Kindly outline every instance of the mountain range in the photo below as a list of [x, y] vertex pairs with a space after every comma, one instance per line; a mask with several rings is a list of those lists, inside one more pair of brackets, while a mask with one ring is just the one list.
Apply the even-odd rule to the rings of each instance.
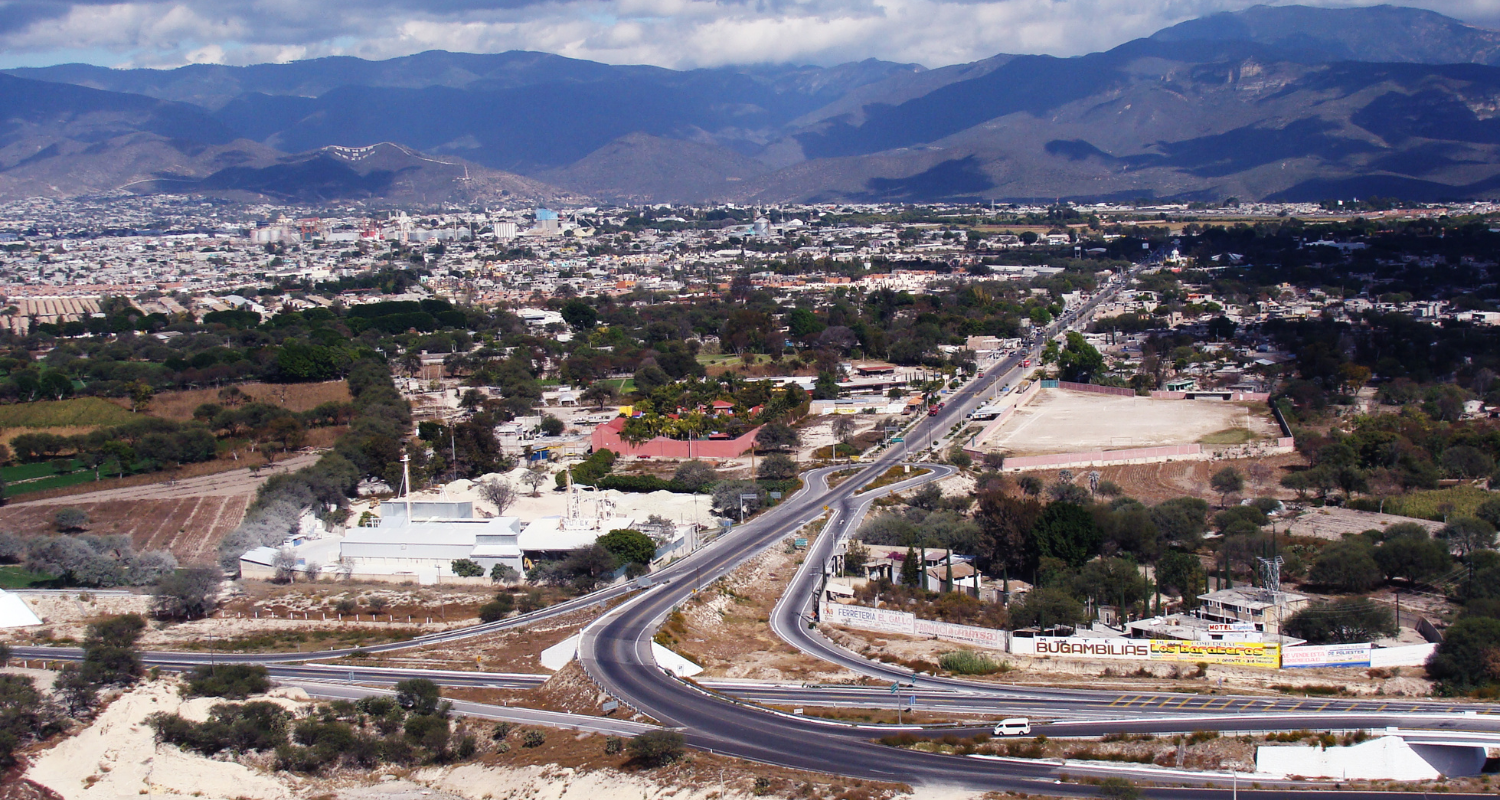
[[464, 54], [435, 51], [380, 62], [343, 57], [241, 67], [195, 65], [168, 70], [114, 69], [77, 64], [6, 70], [0, 77], [0, 198], [135, 191], [186, 191], [311, 203], [353, 200], [390, 202], [603, 200], [642, 202], [728, 200], [747, 202], [1114, 199], [1287, 200], [1388, 196], [1419, 201], [1500, 195], [1500, 34], [1429, 11], [1391, 6], [1340, 9], [1259, 6], [1192, 20], [1103, 52], [1070, 58], [1007, 54], [938, 69], [873, 60], [828, 67], [781, 65], [685, 70], [600, 64], [541, 53]]

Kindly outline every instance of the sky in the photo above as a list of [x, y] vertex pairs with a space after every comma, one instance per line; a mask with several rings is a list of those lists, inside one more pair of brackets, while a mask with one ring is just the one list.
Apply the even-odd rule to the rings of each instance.
[[[0, 68], [77, 62], [120, 67], [174, 67], [192, 63], [242, 64], [291, 61], [333, 55], [383, 59], [434, 49], [486, 53], [525, 49], [616, 64], [648, 64], [676, 68], [762, 63], [834, 64], [871, 58], [935, 67], [978, 60], [1000, 53], [1038, 53], [1067, 56], [1102, 50], [1191, 18], [1249, 7], [1253, 0], [613, 0], [287, 0], [0, 0]], [[1483, 27], [1500, 28], [1500, 0], [1419, 0], [1401, 4], [1425, 7]], [[1360, 0], [1302, 0], [1307, 5], [1338, 6], [1364, 5]]]

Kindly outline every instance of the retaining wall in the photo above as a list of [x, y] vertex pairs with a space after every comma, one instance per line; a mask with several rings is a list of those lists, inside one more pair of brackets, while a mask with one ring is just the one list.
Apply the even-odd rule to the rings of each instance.
[[1169, 460], [1200, 460], [1206, 455], [1202, 445], [1190, 444], [1114, 450], [1096, 450], [1028, 456], [1007, 457], [1002, 468], [1007, 471], [1019, 471], [1032, 469], [1095, 466], [1132, 463], [1151, 463]]

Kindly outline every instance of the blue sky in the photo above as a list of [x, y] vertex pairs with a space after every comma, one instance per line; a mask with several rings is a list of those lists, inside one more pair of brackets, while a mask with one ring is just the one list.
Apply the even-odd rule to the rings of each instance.
[[[426, 0], [417, 3], [382, 0], [84, 0], [0, 0], [0, 67], [35, 66], [76, 61], [111, 66], [172, 67], [190, 63], [249, 64], [341, 55], [381, 59], [433, 49], [472, 52], [530, 49], [618, 64], [652, 64], [676, 68], [774, 62], [831, 64], [873, 57], [934, 67], [976, 60], [1000, 53], [1044, 53], [1064, 56], [1102, 50], [1192, 17], [1251, 6], [1250, 0], [717, 0]], [[1412, 3], [1485, 27], [1500, 28], [1500, 0], [1424, 0]], [[1308, 5], [1345, 6], [1365, 4], [1354, 0], [1303, 0]]]

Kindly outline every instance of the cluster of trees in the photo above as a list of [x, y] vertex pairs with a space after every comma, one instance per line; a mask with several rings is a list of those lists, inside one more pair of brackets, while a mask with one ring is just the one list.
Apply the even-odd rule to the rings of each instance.
[[79, 467], [94, 471], [96, 481], [104, 474], [122, 475], [129, 473], [158, 470], [182, 464], [210, 461], [218, 455], [219, 443], [212, 431], [197, 422], [182, 423], [160, 418], [143, 416], [137, 420], [118, 426], [96, 429], [88, 433], [68, 436], [44, 432], [20, 434], [11, 441], [14, 456], [23, 463], [53, 462], [59, 473], [68, 473]]
[[122, 586], [143, 586], [155, 584], [176, 570], [177, 562], [171, 553], [163, 549], [136, 553], [128, 536], [54, 535], [22, 537], [0, 533], [0, 563], [23, 564], [29, 571], [54, 576], [57, 585], [96, 588], [110, 588]]
[[[1362, 416], [1352, 421], [1352, 432], [1345, 433], [1335, 428], [1325, 436], [1312, 431], [1298, 431], [1297, 446], [1310, 462], [1310, 468], [1284, 476], [1283, 485], [1305, 495], [1314, 493], [1325, 499], [1342, 495], [1346, 501], [1357, 494], [1387, 496], [1409, 490], [1437, 488], [1440, 480], [1447, 478], [1466, 480], [1497, 477], [1496, 465], [1500, 455], [1500, 429], [1481, 421], [1447, 422], [1410, 407], [1400, 413]], [[1379, 510], [1379, 499], [1359, 500], [1371, 510]]]
[[377, 479], [392, 487], [401, 486], [401, 455], [406, 452], [416, 466], [427, 464], [427, 449], [406, 441], [411, 420], [409, 406], [396, 390], [384, 362], [362, 361], [351, 368], [347, 381], [352, 400], [353, 415], [348, 430], [330, 451], [313, 464], [292, 473], [275, 475], [262, 484], [242, 523], [219, 544], [220, 564], [226, 569], [236, 570], [240, 556], [254, 547], [278, 545], [299, 526], [302, 516], [313, 508], [325, 514], [347, 515], [347, 504], [362, 479]]
[[[272, 753], [278, 768], [312, 775], [343, 766], [366, 769], [385, 764], [412, 765], [449, 762], [471, 758], [480, 752], [481, 739], [461, 722], [455, 726], [450, 703], [441, 699], [439, 687], [423, 678], [398, 682], [395, 697], [378, 696], [320, 704], [300, 714], [265, 700], [214, 705], [207, 720], [196, 722], [176, 714], [158, 713], [148, 719], [158, 741], [207, 755]], [[232, 675], [217, 677], [211, 672], [191, 676], [186, 690], [192, 694], [241, 698], [256, 692], [264, 678], [264, 668], [237, 668]]]

